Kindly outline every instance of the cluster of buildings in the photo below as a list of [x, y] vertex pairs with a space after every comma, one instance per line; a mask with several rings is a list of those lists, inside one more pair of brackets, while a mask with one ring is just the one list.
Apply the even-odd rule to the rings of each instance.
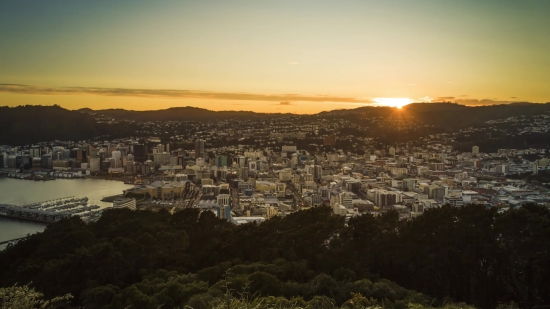
[[[403, 219], [422, 215], [425, 210], [447, 204], [457, 207], [467, 204], [480, 204], [505, 210], [529, 202], [547, 203], [550, 199], [545, 187], [507, 178], [515, 173], [529, 172], [535, 174], [548, 168], [549, 161], [544, 150], [501, 150], [492, 154], [482, 153], [476, 145], [470, 153], [457, 153], [442, 145], [437, 152], [399, 147], [391, 147], [360, 155], [341, 152], [312, 154], [287, 144], [276, 151], [269, 149], [255, 149], [239, 146], [209, 150], [215, 155], [185, 160], [185, 167], [181, 165], [157, 170], [173, 181], [160, 182], [134, 187], [133, 192], [148, 192], [149, 196], [160, 198], [177, 198], [183, 196], [186, 186], [192, 183], [200, 189], [200, 197], [193, 206], [210, 211], [229, 219], [228, 208], [233, 222], [261, 221], [276, 216], [284, 216], [294, 211], [311, 207], [330, 206], [334, 213], [348, 218], [365, 213], [376, 215], [392, 209], [397, 210]], [[533, 152], [540, 154], [541, 158], [533, 162], [518, 159], [518, 155]], [[197, 141], [196, 147], [199, 151], [190, 151], [190, 156], [201, 153], [202, 141]], [[176, 193], [171, 193], [174, 187], [178, 188]], [[158, 192], [168, 192], [161, 195], [154, 195]]]
[[[428, 209], [448, 204], [457, 207], [467, 204], [479, 204], [504, 210], [530, 202], [547, 203], [550, 199], [547, 188], [549, 184], [539, 181], [524, 181], [526, 175], [535, 175], [546, 172], [550, 165], [547, 149], [503, 149], [490, 153], [475, 145], [468, 153], [453, 150], [456, 136], [452, 134], [436, 134], [423, 136], [416, 141], [391, 145], [381, 144], [361, 133], [369, 129], [389, 126], [402, 130], [413, 130], [419, 125], [411, 120], [396, 118], [370, 117], [362, 127], [345, 120], [316, 118], [304, 123], [297, 115], [288, 117], [239, 120], [237, 129], [234, 121], [227, 120], [199, 123], [162, 122], [142, 122], [143, 134], [154, 134], [161, 137], [132, 138], [112, 141], [59, 142], [21, 147], [0, 146], [0, 171], [9, 176], [25, 178], [42, 177], [61, 177], [72, 178], [93, 175], [120, 175], [140, 180], [134, 188], [126, 191], [125, 195], [138, 195], [152, 199], [190, 201], [184, 205], [214, 212], [218, 216], [238, 224], [252, 221], [257, 222], [310, 207], [329, 206], [335, 214], [349, 218], [365, 213], [377, 215], [389, 210], [397, 210], [403, 219], [418, 216]], [[543, 115], [530, 124], [529, 131], [544, 130], [539, 127], [550, 123], [548, 115]], [[527, 121], [519, 116], [487, 124], [493, 126]], [[475, 134], [478, 128], [460, 130], [459, 134]], [[134, 210], [137, 206], [125, 200], [118, 203]], [[185, 134], [180, 133], [183, 125], [187, 125]]]

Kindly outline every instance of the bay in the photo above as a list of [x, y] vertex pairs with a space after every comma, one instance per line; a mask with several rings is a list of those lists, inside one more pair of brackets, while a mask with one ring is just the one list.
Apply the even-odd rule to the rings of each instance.
[[[6, 178], [0, 178], [0, 204], [8, 204], [18, 206], [22, 206], [26, 204], [61, 198], [72, 196], [77, 197], [89, 197], [88, 205], [98, 205], [102, 208], [113, 205], [112, 204], [99, 201], [104, 197], [120, 194], [126, 189], [133, 187], [120, 181], [93, 179], [60, 179], [49, 181], [35, 181]], [[24, 237], [28, 234], [33, 234], [44, 230], [47, 224], [4, 217], [0, 217], [0, 242], [22, 237]], [[6, 246], [0, 245], [0, 250]]]

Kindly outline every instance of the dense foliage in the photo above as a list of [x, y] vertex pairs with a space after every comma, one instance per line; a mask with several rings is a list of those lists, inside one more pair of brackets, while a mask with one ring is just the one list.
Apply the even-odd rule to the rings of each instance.
[[[71, 293], [79, 303], [95, 308], [92, 304], [109, 305], [113, 308], [120, 308], [131, 302], [143, 302], [140, 308], [153, 307], [158, 304], [182, 305], [188, 303], [199, 306], [223, 294], [228, 289], [237, 293], [250, 293], [251, 297], [266, 296], [311, 300], [317, 296], [326, 297], [340, 306], [357, 293], [389, 308], [402, 308], [408, 303], [443, 305], [448, 300], [466, 302], [482, 308], [494, 308], [499, 302], [515, 301], [524, 309], [550, 301], [550, 212], [546, 207], [530, 204], [499, 214], [495, 210], [473, 205], [457, 208], [447, 206], [426, 211], [424, 215], [412, 220], [399, 220], [397, 212], [389, 212], [381, 216], [364, 215], [351, 219], [346, 226], [342, 217], [332, 215], [329, 208], [315, 208], [271, 219], [259, 225], [251, 224], [236, 226], [215, 217], [212, 212], [199, 213], [197, 209], [186, 209], [171, 215], [166, 211], [159, 212], [120, 210], [108, 210], [97, 223], [87, 225], [76, 218], [49, 225], [44, 233], [35, 235], [0, 254], [0, 286], [32, 282], [35, 287], [49, 297]], [[402, 288], [382, 278], [391, 280], [404, 287], [424, 293], [431, 298]]]

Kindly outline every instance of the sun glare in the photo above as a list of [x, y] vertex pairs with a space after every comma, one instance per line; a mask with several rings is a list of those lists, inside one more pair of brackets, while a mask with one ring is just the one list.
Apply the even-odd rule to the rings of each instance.
[[414, 102], [415, 101], [409, 98], [387, 98], [383, 97], [381, 98], [373, 98], [372, 101], [382, 106], [386, 106], [399, 108], [399, 109], [406, 105], [407, 105]]

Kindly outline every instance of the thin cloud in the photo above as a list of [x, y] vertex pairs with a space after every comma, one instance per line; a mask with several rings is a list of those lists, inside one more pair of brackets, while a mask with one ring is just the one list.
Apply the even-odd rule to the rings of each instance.
[[496, 99], [483, 99], [479, 100], [475, 99], [459, 99], [457, 100], [452, 101], [454, 102], [462, 105], [473, 106], [477, 106], [494, 105], [503, 104], [518, 103], [518, 101], [494, 100]]
[[418, 101], [422, 102], [426, 102], [431, 103], [434, 99], [434, 98], [427, 96], [424, 97], [418, 99], [420, 100]]
[[188, 90], [146, 89], [106, 88], [82, 87], [52, 87], [16, 84], [0, 84], [0, 92], [9, 93], [39, 95], [71, 95], [75, 96], [80, 95], [113, 96], [124, 97], [159, 98], [192, 99], [206, 99], [229, 100], [255, 101], [290, 102], [294, 101], [315, 102], [333, 102], [363, 104], [369, 104], [370, 100], [361, 98], [336, 96], [318, 95], [284, 94], [266, 94], [244, 93], [216, 92]]
[[287, 101], [283, 101], [285, 102], [280, 102], [279, 105], [285, 105], [286, 106], [291, 105], [291, 102]]
[[455, 99], [455, 97], [451, 96], [448, 96], [444, 97], [438, 97], [432, 100], [435, 102], [446, 102], [451, 101]]

